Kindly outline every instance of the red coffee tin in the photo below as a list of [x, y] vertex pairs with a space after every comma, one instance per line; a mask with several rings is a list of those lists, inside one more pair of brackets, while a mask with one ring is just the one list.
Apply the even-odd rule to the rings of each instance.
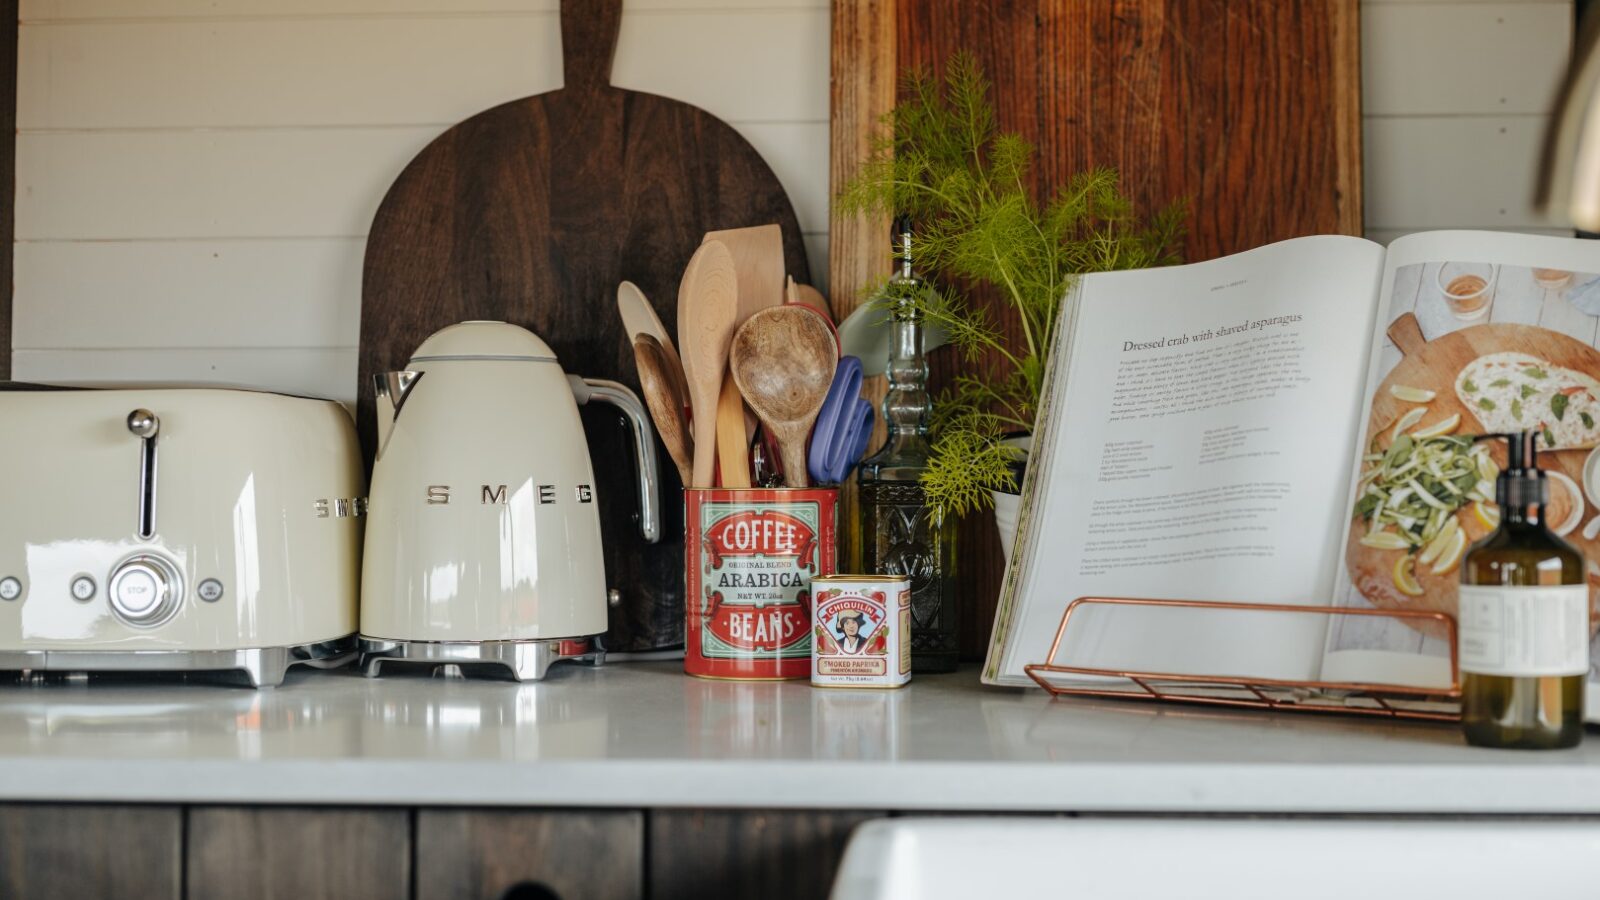
[[818, 488], [773, 489], [690, 489], [685, 491], [686, 597], [688, 602], [684, 671], [693, 676], [737, 680], [809, 679], [811, 664], [811, 621], [810, 582], [813, 577], [832, 574], [835, 569], [837, 490]]

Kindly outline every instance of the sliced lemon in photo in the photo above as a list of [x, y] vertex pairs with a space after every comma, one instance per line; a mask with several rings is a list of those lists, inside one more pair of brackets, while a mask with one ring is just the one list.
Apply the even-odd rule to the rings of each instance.
[[1402, 401], [1416, 403], [1427, 403], [1434, 399], [1436, 395], [1435, 391], [1397, 384], [1390, 387], [1390, 395]]
[[1437, 575], [1444, 575], [1454, 570], [1458, 565], [1464, 553], [1467, 543], [1465, 533], [1458, 529], [1434, 563], [1430, 573]]
[[1479, 501], [1471, 505], [1471, 512], [1481, 524], [1489, 530], [1498, 529], [1501, 519], [1501, 515], [1497, 505]]
[[1499, 468], [1487, 454], [1483, 454], [1478, 458], [1477, 469], [1481, 480], [1492, 483], [1497, 479], [1499, 472]]
[[1452, 539], [1460, 533], [1459, 521], [1452, 515], [1446, 521], [1436, 536], [1429, 543], [1418, 557], [1418, 562], [1425, 564], [1433, 563], [1444, 551]]
[[1414, 561], [1410, 554], [1397, 559], [1393, 569], [1393, 580], [1397, 588], [1403, 593], [1409, 596], [1419, 596], [1424, 592], [1421, 586], [1417, 581], [1414, 574]]
[[1384, 530], [1365, 534], [1358, 542], [1363, 546], [1376, 549], [1389, 550], [1407, 550], [1411, 544], [1402, 537], [1391, 531]]
[[1400, 417], [1390, 434], [1391, 442], [1397, 438], [1408, 429], [1417, 424], [1426, 413], [1426, 407], [1414, 407]]
[[1461, 416], [1457, 413], [1429, 426], [1418, 429], [1410, 433], [1414, 438], [1421, 439], [1436, 437], [1452, 433], [1460, 426]]

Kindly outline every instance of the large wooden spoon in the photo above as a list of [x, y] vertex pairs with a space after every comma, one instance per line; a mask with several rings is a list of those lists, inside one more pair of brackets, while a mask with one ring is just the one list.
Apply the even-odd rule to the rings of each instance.
[[668, 374], [674, 381], [681, 396], [687, 397], [687, 389], [678, 352], [670, 334], [657, 314], [655, 308], [639, 288], [631, 282], [624, 280], [618, 285], [617, 300], [619, 312], [630, 343], [642, 334], [648, 334], [655, 337], [664, 352], [669, 365]]
[[801, 306], [781, 306], [765, 309], [751, 316], [735, 333], [729, 354], [731, 371], [742, 395], [778, 443], [787, 487], [807, 487], [806, 440], [834, 379], [839, 359], [838, 345], [825, 320], [816, 312]]
[[633, 346], [640, 381], [648, 409], [665, 446], [677, 468], [683, 485], [690, 485], [692, 477], [692, 446], [684, 410], [686, 401], [670, 369], [673, 363], [667, 356], [663, 345], [654, 334], [642, 333], [634, 339]]
[[693, 413], [693, 461], [691, 487], [708, 488], [712, 486], [716, 444], [716, 426], [718, 399], [727, 365], [729, 346], [738, 321], [738, 295], [734, 261], [727, 247], [719, 241], [709, 239], [696, 250], [680, 283], [678, 315], [679, 345]]

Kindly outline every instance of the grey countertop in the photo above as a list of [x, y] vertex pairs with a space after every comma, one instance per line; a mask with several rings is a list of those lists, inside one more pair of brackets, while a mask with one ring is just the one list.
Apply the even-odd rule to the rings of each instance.
[[352, 671], [294, 671], [282, 688], [260, 692], [202, 684], [115, 683], [15, 685], [0, 688], [0, 800], [646, 807], [804, 807], [915, 810], [1460, 813], [1600, 813], [1600, 737], [1575, 750], [1538, 753], [1469, 749], [1452, 726], [1295, 714], [1232, 713], [1130, 702], [1054, 700], [1038, 691], [983, 688], [974, 669], [919, 679], [902, 691], [816, 690], [803, 683], [747, 684], [690, 679], [673, 663], [623, 663], [597, 670], [562, 665], [539, 685], [399, 674], [369, 681]]

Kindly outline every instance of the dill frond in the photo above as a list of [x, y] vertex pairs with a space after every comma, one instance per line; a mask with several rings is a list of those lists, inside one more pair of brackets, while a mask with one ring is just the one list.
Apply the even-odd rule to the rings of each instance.
[[[1027, 186], [1037, 150], [1019, 134], [999, 132], [986, 76], [972, 55], [957, 52], [949, 61], [941, 78], [919, 68], [903, 75], [903, 100], [886, 118], [869, 157], [836, 199], [842, 211], [909, 215], [918, 231], [912, 249], [914, 265], [933, 280], [884, 302], [915, 310], [929, 323], [943, 328], [970, 369], [941, 394], [934, 407], [932, 457], [923, 481], [930, 502], [943, 514], [961, 515], [990, 506], [990, 490], [1015, 490], [1011, 467], [1019, 452], [1000, 443], [1006, 435], [1033, 427], [1049, 349], [1071, 279], [1081, 273], [1174, 264], [1189, 213], [1181, 200], [1143, 219], [1121, 189], [1117, 171], [1099, 166], [1073, 175], [1040, 206]], [[992, 285], [1020, 323], [1021, 342], [1012, 342], [1000, 328], [998, 312], [962, 296], [961, 288]], [[870, 285], [868, 296], [881, 296], [886, 283]]]

